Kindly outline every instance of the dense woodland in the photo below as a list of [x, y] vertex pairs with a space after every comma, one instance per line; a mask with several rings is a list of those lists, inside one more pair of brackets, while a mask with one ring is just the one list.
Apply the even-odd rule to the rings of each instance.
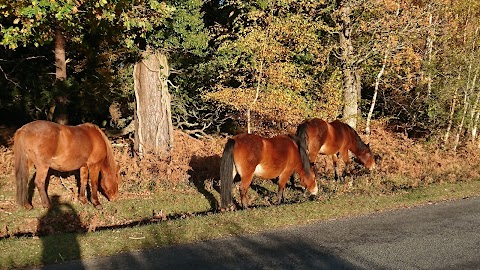
[[231, 0], [207, 1], [193, 0], [160, 1], [142, 0], [36, 0], [28, 1], [6, 0], [0, 6], [0, 44], [0, 123], [17, 127], [36, 118], [72, 124], [91, 122], [121, 134], [134, 130], [136, 147], [141, 153], [146, 147], [156, 152], [168, 150], [172, 146], [174, 126], [196, 137], [222, 133], [234, 133], [242, 131], [261, 132], [298, 125], [304, 118], [317, 117], [329, 120], [340, 119], [369, 133], [371, 120], [382, 120], [394, 131], [430, 141], [451, 151], [470, 140], [480, 145], [477, 132], [480, 116], [480, 90], [477, 82], [480, 69], [480, 2], [467, 0], [340, 0], [336, 1], [272, 0], [245, 1]]

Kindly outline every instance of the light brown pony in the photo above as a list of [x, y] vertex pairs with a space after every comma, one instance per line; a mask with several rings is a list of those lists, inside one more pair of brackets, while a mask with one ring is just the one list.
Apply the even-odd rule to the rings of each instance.
[[113, 153], [109, 142], [104, 133], [95, 125], [87, 123], [76, 126], [68, 126], [40, 120], [28, 123], [16, 131], [14, 139], [15, 172], [16, 178], [16, 195], [17, 203], [29, 210], [33, 207], [28, 198], [28, 184], [30, 179], [29, 174], [32, 164], [36, 168], [35, 183], [38, 189], [44, 207], [51, 208], [52, 206], [47, 194], [46, 179], [48, 175], [49, 168], [63, 172], [67, 172], [80, 169], [80, 186], [78, 198], [83, 203], [88, 202], [85, 195], [88, 176], [90, 176], [91, 198], [93, 205], [98, 209], [102, 209], [97, 194], [100, 171], [102, 175], [100, 184], [105, 196], [110, 200], [114, 200], [118, 195], [118, 186], [120, 179], [118, 166], [114, 159]]
[[371, 151], [369, 145], [364, 143], [354, 129], [348, 125], [337, 120], [329, 123], [317, 118], [313, 118], [304, 122], [297, 127], [296, 135], [299, 139], [302, 146], [308, 149], [309, 160], [313, 165], [316, 160], [319, 153], [332, 156], [335, 176], [336, 181], [339, 177], [337, 166], [338, 153], [340, 154], [345, 164], [344, 174], [349, 172], [350, 159], [348, 153], [349, 151], [353, 153], [367, 169], [372, 170], [375, 166], [375, 162]]
[[221, 208], [227, 208], [232, 202], [232, 187], [234, 178], [238, 174], [241, 178], [240, 191], [241, 203], [243, 208], [248, 208], [248, 203], [247, 192], [254, 175], [267, 179], [271, 179], [279, 177], [278, 184], [277, 203], [281, 203], [286, 184], [293, 172], [297, 172], [300, 176], [301, 184], [306, 187], [310, 194], [315, 195], [318, 191], [314, 173], [310, 166], [306, 150], [302, 148], [291, 138], [285, 135], [282, 135], [271, 138], [264, 138], [260, 136], [251, 134], [240, 134], [228, 140], [225, 146], [221, 161], [220, 173], [221, 185]]

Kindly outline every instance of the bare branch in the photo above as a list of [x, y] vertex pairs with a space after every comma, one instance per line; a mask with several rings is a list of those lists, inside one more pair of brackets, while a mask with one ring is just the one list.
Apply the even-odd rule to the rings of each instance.
[[6, 80], [10, 82], [15, 85], [15, 86], [20, 88], [20, 87], [19, 83], [16, 82], [9, 78], [1, 66], [0, 65], [0, 70], [3, 74]]

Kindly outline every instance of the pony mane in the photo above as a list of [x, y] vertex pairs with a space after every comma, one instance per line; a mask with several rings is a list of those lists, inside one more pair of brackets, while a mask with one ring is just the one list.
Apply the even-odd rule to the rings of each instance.
[[103, 162], [106, 162], [108, 173], [113, 174], [115, 173], [116, 164], [112, 148], [110, 142], [102, 130], [96, 125], [89, 123], [85, 124], [91, 127], [92, 127], [98, 131], [101, 135], [104, 141], [106, 148], [106, 160]]
[[364, 143], [358, 134], [355, 129], [354, 129], [349, 125], [347, 125], [352, 131], [355, 136], [357, 144], [358, 149], [361, 150], [370, 150], [368, 146]]
[[296, 134], [295, 136], [301, 139], [303, 139], [306, 135], [307, 126], [307, 122], [304, 122], [300, 124], [297, 128]]
[[299, 137], [298, 131], [300, 131], [300, 125], [296, 135], [289, 135], [289, 137], [297, 146], [302, 164], [302, 166], [308, 178], [310, 174], [310, 163], [309, 158], [307, 152], [308, 150], [306, 144], [306, 138], [305, 140], [306, 135], [306, 125], [302, 124], [305, 128], [303, 128], [303, 132]]
[[295, 136], [295, 140], [299, 146], [303, 148], [308, 151], [307, 140], [307, 131], [308, 123], [306, 122], [302, 122], [297, 128]]

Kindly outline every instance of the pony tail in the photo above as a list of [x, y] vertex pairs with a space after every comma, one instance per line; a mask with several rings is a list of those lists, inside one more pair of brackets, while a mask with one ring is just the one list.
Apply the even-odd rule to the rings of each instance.
[[307, 140], [307, 123], [302, 123], [302, 124], [298, 126], [296, 133], [296, 139], [295, 141], [297, 142], [301, 160], [303, 168], [306, 173], [307, 177], [309, 177], [310, 173], [310, 164], [309, 157], [307, 151], [308, 151]]
[[25, 151], [26, 151], [25, 146], [23, 140], [22, 131], [20, 130], [15, 134], [14, 139], [14, 162], [16, 181], [16, 200], [18, 204], [22, 206], [26, 206], [29, 204], [28, 199], [28, 179], [29, 173], [28, 158]]
[[235, 144], [235, 140], [229, 139], [226, 144], [223, 153], [221, 160], [220, 170], [221, 192], [221, 207], [224, 208], [228, 207], [232, 202], [232, 187], [234, 178], [233, 174], [234, 168], [233, 149]]

